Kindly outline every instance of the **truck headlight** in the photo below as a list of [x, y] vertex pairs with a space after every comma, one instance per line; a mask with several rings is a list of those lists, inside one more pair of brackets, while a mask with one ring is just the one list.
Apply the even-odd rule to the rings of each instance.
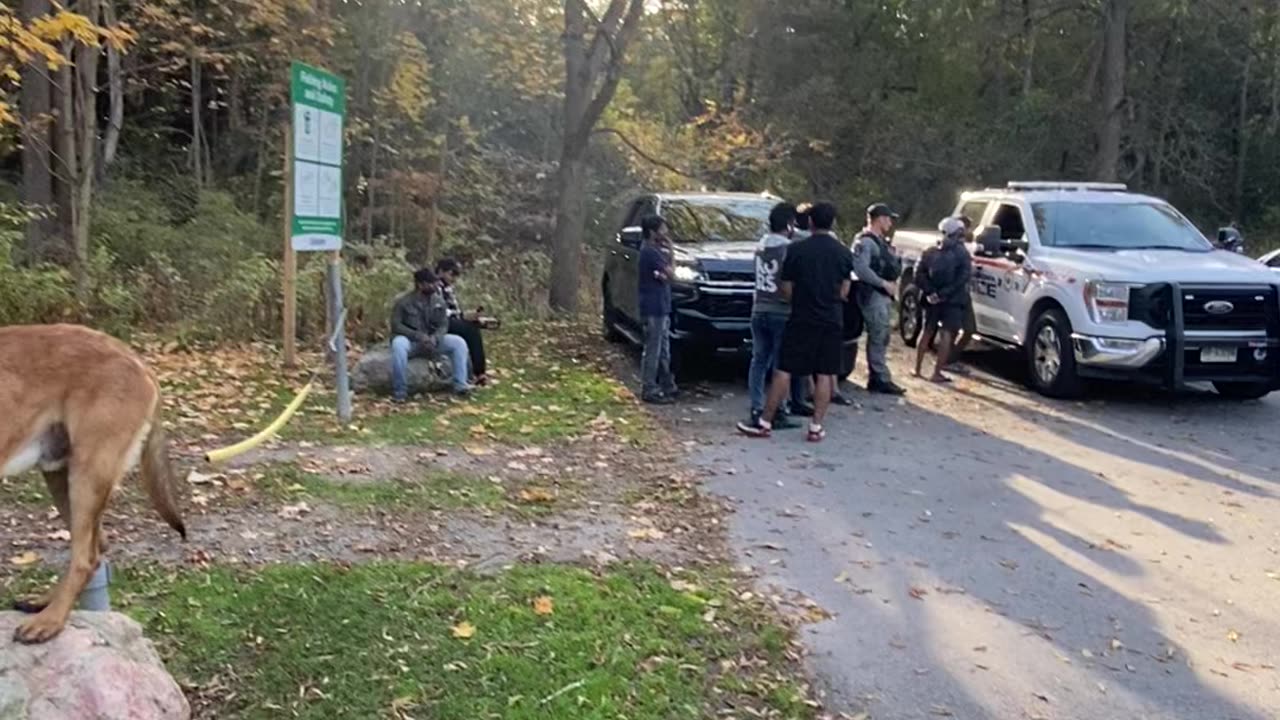
[[703, 279], [703, 274], [697, 266], [692, 264], [677, 264], [674, 269], [673, 274], [673, 279], [678, 282], [691, 284]]
[[1092, 280], [1085, 283], [1084, 290], [1085, 301], [1091, 316], [1095, 322], [1105, 324], [1123, 324], [1129, 321], [1130, 288], [1128, 284]]

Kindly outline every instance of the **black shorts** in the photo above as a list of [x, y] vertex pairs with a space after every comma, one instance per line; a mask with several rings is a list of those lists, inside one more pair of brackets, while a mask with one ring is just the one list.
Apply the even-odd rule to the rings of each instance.
[[843, 350], [843, 334], [840, 326], [806, 324], [789, 322], [785, 329], [778, 369], [794, 376], [827, 375], [838, 375], [841, 369], [841, 357]]
[[955, 304], [942, 304], [938, 305], [927, 305], [925, 312], [925, 329], [940, 327], [951, 332], [957, 332], [963, 327], [967, 308], [963, 305]]

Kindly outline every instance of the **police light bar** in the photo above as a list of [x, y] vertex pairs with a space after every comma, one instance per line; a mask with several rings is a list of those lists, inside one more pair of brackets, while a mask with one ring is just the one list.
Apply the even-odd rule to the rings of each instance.
[[1007, 185], [1007, 189], [1024, 191], [1037, 190], [1085, 191], [1104, 191], [1123, 192], [1128, 190], [1127, 184], [1121, 183], [1041, 181], [1010, 181]]

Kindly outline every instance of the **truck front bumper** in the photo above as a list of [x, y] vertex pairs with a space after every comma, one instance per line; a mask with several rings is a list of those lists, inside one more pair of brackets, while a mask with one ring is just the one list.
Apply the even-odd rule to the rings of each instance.
[[1150, 364], [1165, 351], [1166, 345], [1165, 338], [1149, 338], [1144, 340], [1122, 339], [1082, 335], [1077, 333], [1072, 336], [1076, 362], [1079, 366], [1118, 369], [1140, 369]]

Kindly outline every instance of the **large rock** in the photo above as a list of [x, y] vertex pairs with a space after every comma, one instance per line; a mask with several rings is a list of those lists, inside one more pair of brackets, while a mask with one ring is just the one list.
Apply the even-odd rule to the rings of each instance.
[[[363, 355], [351, 372], [351, 386], [356, 392], [388, 394], [392, 393], [391, 376], [392, 362], [390, 348], [379, 348], [370, 350]], [[449, 391], [452, 387], [452, 364], [446, 356], [430, 358], [410, 358], [407, 375], [408, 389], [411, 394]]]
[[0, 720], [188, 720], [191, 714], [188, 702], [174, 679], [167, 673], [152, 644], [143, 636], [141, 626], [122, 614], [106, 612], [75, 612], [61, 635], [43, 645], [21, 645], [12, 640], [15, 628], [28, 616], [5, 611], [0, 614]]

